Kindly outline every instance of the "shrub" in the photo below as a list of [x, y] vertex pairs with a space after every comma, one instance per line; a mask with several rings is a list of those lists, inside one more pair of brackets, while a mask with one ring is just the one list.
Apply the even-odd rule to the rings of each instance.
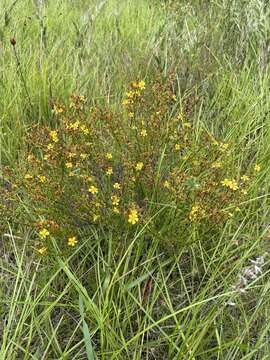
[[195, 228], [200, 229], [219, 228], [230, 218], [237, 223], [244, 212], [240, 205], [248, 198], [251, 184], [259, 166], [242, 173], [234, 163], [234, 145], [219, 140], [206, 129], [191, 121], [192, 117], [188, 106], [179, 107], [176, 96], [173, 91], [173, 81], [169, 80], [165, 85], [160, 79], [147, 86], [143, 80], [131, 83], [123, 99], [122, 107], [113, 110], [105, 105], [90, 107], [84, 97], [73, 95], [67, 104], [53, 103], [52, 108], [54, 124], [50, 127], [39, 124], [27, 133], [17, 167], [5, 169], [9, 187], [2, 189], [4, 201], [2, 205], [3, 219], [10, 221], [15, 218], [21, 224], [25, 224], [36, 230], [37, 236], [36, 248], [42, 255], [50, 250], [50, 237], [57, 239], [60, 248], [75, 247], [83, 233], [91, 227], [102, 228], [119, 236], [128, 231], [135, 231], [138, 226], [145, 226], [146, 234], [160, 238], [164, 243], [187, 242], [189, 232]]

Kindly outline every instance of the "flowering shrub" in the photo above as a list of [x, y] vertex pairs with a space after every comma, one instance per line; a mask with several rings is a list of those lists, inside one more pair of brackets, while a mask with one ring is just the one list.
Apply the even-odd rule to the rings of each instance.
[[[147, 86], [144, 81], [131, 82], [122, 102], [122, 108], [113, 111], [105, 107], [89, 107], [84, 96], [72, 96], [68, 104], [53, 104], [52, 109], [54, 124], [50, 126], [37, 125], [27, 134], [22, 158], [17, 168], [5, 170], [11, 189], [2, 190], [5, 201], [1, 204], [5, 220], [11, 220], [15, 213], [18, 221], [35, 229], [38, 238], [36, 248], [40, 254], [45, 254], [50, 248], [50, 238], [53, 237], [66, 248], [78, 245], [81, 234], [91, 226], [101, 227], [120, 232], [136, 229], [136, 225], [146, 225], [146, 231], [162, 237], [168, 229], [175, 237], [194, 226], [221, 226], [230, 218], [238, 218], [241, 214], [241, 203], [247, 199], [252, 179], [259, 170], [259, 165], [242, 175], [232, 162], [233, 145], [219, 141], [207, 131], [200, 129], [189, 120], [188, 109], [177, 109], [176, 99], [171, 82], [164, 85], [160, 80]], [[16, 206], [21, 201], [24, 205], [22, 212], [22, 207]]]

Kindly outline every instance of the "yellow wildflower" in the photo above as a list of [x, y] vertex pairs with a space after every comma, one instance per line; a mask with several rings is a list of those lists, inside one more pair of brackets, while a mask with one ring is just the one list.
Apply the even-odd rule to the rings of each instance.
[[109, 161], [110, 160], [113, 158], [112, 154], [108, 152], [107, 154], [106, 152], [106, 157]]
[[46, 228], [44, 228], [39, 231], [39, 235], [42, 239], [46, 239], [46, 237], [48, 237], [50, 233], [49, 232]]
[[35, 156], [31, 154], [27, 156], [27, 161], [29, 161], [30, 162], [35, 160]]
[[85, 160], [86, 159], [88, 155], [85, 153], [81, 153], [80, 155], [81, 159]]
[[71, 159], [75, 157], [76, 157], [76, 153], [72, 152], [69, 152], [67, 155], [68, 158]]
[[121, 189], [121, 185], [120, 184], [116, 182], [116, 183], [113, 184], [113, 188], [119, 190]]
[[93, 194], [93, 195], [98, 193], [98, 191], [97, 187], [96, 187], [94, 185], [90, 186], [90, 188], [88, 190], [89, 192]]
[[116, 207], [112, 207], [114, 208], [112, 209], [114, 213], [119, 214], [120, 213], [119, 209], [115, 206]]
[[170, 189], [170, 184], [168, 180], [165, 180], [163, 185], [164, 187], [165, 188]]
[[99, 218], [100, 216], [96, 214], [93, 214], [93, 222], [96, 222]]
[[177, 150], [177, 151], [181, 149], [181, 145], [179, 144], [175, 144], [175, 150]]
[[69, 128], [73, 130], [77, 130], [78, 129], [80, 125], [80, 121], [79, 120], [75, 121], [75, 122], [70, 124], [69, 127]]
[[118, 206], [120, 201], [120, 198], [116, 195], [112, 195], [111, 197], [112, 203], [114, 206]]
[[70, 162], [68, 162], [64, 165], [68, 168], [72, 168], [73, 164]]
[[125, 106], [130, 104], [131, 103], [130, 99], [125, 99], [121, 102], [123, 103], [121, 104]]
[[80, 128], [82, 132], [86, 135], [88, 135], [90, 131], [89, 130], [85, 125], [82, 125]]
[[257, 164], [254, 166], [254, 171], [257, 172], [259, 172], [261, 170], [261, 166]]
[[50, 131], [50, 136], [53, 142], [57, 143], [59, 141], [58, 136], [58, 135], [57, 131]]
[[58, 114], [62, 113], [64, 110], [64, 108], [60, 106], [58, 106], [54, 104], [53, 106], [52, 113], [57, 115]]
[[205, 211], [198, 205], [194, 205], [191, 209], [190, 214], [189, 212], [189, 217], [190, 221], [194, 221], [198, 219], [198, 218], [203, 216], [205, 213]]
[[145, 89], [145, 81], [141, 80], [137, 85], [139, 89]]
[[74, 247], [77, 243], [78, 242], [75, 236], [73, 237], [68, 238], [68, 246]]
[[47, 247], [43, 246], [45, 247], [42, 247], [38, 249], [37, 250], [40, 255], [42, 255], [46, 254], [47, 250]]
[[128, 217], [128, 222], [133, 225], [137, 223], [139, 221], [138, 212], [136, 209], [130, 209], [130, 211]]
[[46, 181], [46, 176], [40, 175], [38, 177], [40, 182], [43, 183]]
[[184, 124], [183, 122], [183, 127], [186, 128], [191, 128], [192, 127], [190, 123], [186, 122]]
[[142, 137], [146, 137], [147, 135], [147, 130], [143, 129], [140, 134], [141, 134]]
[[241, 178], [242, 181], [244, 182], [248, 182], [250, 179], [247, 175], [243, 175]]
[[47, 146], [47, 150], [52, 150], [54, 147], [55, 146], [51, 143], [50, 142]]
[[222, 152], [225, 152], [227, 149], [228, 151], [229, 145], [228, 143], [223, 143], [225, 144], [221, 144], [220, 149]]
[[226, 178], [227, 179], [225, 179], [220, 183], [224, 186], [234, 191], [237, 191], [235, 190], [239, 189], [239, 187], [237, 183], [234, 179], [230, 180]]
[[144, 166], [143, 162], [138, 162], [135, 167], [135, 168], [137, 171], [141, 171], [142, 170]]
[[113, 168], [112, 167], [108, 167], [106, 171], [106, 174], [109, 176], [113, 174]]

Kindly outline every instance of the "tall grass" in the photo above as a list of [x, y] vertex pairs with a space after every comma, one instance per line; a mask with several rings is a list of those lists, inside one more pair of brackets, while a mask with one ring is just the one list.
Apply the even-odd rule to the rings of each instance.
[[[269, 3], [262, 0], [243, 1], [231, 0], [203, 1], [113, 0], [101, 1], [1, 0], [0, 5], [0, 131], [1, 177], [3, 166], [17, 167], [25, 135], [34, 124], [53, 126], [55, 119], [51, 111], [52, 101], [66, 102], [72, 93], [85, 95], [90, 105], [105, 106], [113, 110], [120, 108], [128, 82], [143, 78], [147, 83], [158, 77], [165, 80], [173, 73], [178, 108], [186, 107], [189, 119], [195, 126], [194, 143], [202, 128], [234, 146], [232, 161], [240, 171], [255, 163], [261, 166], [248, 201], [241, 206], [245, 208], [245, 216], [236, 228], [229, 220], [217, 234], [209, 231], [199, 235], [195, 227], [180, 240], [182, 247], [160, 250], [158, 238], [147, 242], [147, 224], [132, 233], [120, 233], [121, 245], [111, 233], [93, 227], [69, 255], [62, 255], [55, 239], [53, 255], [41, 257], [33, 247], [34, 232], [21, 226], [19, 232], [15, 216], [2, 233], [0, 245], [0, 320], [0, 359], [190, 359], [269, 359], [269, 339], [269, 238], [269, 102]], [[16, 38], [15, 53], [10, 38]]]

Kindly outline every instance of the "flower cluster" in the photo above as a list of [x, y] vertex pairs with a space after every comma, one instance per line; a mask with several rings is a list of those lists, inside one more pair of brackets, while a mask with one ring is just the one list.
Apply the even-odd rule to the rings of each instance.
[[[51, 238], [58, 239], [70, 248], [77, 246], [82, 232], [93, 226], [104, 227], [110, 231], [132, 231], [139, 225], [147, 222], [151, 234], [158, 232], [167, 221], [170, 225], [170, 231], [175, 228], [175, 238], [179, 237], [178, 231], [186, 232], [192, 224], [220, 226], [229, 219], [238, 217], [242, 214], [241, 204], [247, 197], [254, 178], [261, 168], [258, 164], [236, 178], [233, 174], [240, 173], [235, 167], [232, 160], [233, 144], [217, 140], [214, 135], [202, 130], [199, 137], [192, 123], [188, 108], [177, 108], [176, 104], [177, 98], [173, 90], [173, 81], [169, 80], [165, 85], [160, 79], [148, 85], [142, 80], [131, 83], [124, 96], [121, 107], [117, 110], [111, 110], [107, 105], [87, 107], [87, 101], [83, 96], [73, 95], [67, 105], [53, 103], [52, 114], [55, 118], [54, 127], [37, 125], [26, 135], [24, 154], [16, 169], [7, 169], [7, 175], [11, 188], [8, 193], [9, 199], [21, 198], [28, 210], [17, 214], [22, 217], [21, 221], [36, 229], [38, 252], [43, 255], [49, 251]], [[15, 210], [13, 205], [12, 210], [5, 207], [6, 214]]]

